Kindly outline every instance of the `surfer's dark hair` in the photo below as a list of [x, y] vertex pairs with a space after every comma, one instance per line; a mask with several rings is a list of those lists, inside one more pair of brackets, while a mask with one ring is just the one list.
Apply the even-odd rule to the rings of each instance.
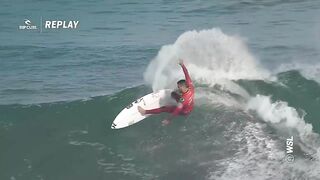
[[182, 79], [183, 80], [179, 80], [177, 83], [178, 85], [182, 85], [186, 87], [188, 87], [186, 83], [186, 80]]

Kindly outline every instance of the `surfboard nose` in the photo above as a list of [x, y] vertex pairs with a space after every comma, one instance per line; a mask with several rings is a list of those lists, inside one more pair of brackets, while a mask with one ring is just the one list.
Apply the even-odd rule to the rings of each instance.
[[112, 122], [111, 129], [116, 129], [116, 125], [117, 126], [114, 122], [113, 124]]

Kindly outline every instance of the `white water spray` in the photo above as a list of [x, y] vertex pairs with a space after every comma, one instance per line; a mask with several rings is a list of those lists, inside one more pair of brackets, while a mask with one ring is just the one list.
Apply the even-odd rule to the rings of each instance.
[[152, 86], [153, 90], [157, 90], [165, 88], [171, 88], [175, 87], [175, 82], [179, 79], [183, 78], [183, 74], [178, 65], [178, 59], [183, 58], [190, 73], [193, 80], [199, 83], [212, 86], [217, 83], [222, 84], [229, 84], [224, 82], [226, 80], [249, 79], [260, 79], [265, 78], [269, 75], [267, 71], [261, 68], [258, 62], [250, 52], [242, 39], [237, 36], [230, 36], [225, 34], [219, 29], [214, 29], [198, 31], [188, 31], [179, 36], [174, 44], [163, 46], [156, 57], [152, 60], [144, 74], [144, 78], [147, 83]]

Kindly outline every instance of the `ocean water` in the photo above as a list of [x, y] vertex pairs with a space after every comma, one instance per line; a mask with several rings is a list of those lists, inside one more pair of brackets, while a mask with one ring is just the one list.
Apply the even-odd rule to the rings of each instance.
[[[306, 179], [315, 180], [320, 179], [320, 60], [320, 20], [320, 1], [315, 0], [297, 1], [293, 0], [229, 1], [171, 1], [167, 0], [145, 1], [112, 0], [72, 1], [2, 0], [0, 8], [0, 128], [0, 179], [17, 180], [68, 180], [72, 179], [153, 180], [226, 180], [247, 179], [257, 180]], [[188, 117], [177, 117], [170, 126], [162, 127], [160, 122], [168, 115], [164, 114], [150, 117], [140, 123], [121, 130], [111, 130], [110, 126], [116, 115], [128, 104], [137, 98], [156, 90], [175, 87], [175, 82], [184, 76], [177, 64], [177, 58], [183, 58], [196, 87], [194, 112]], [[79, 20], [78, 29], [43, 29], [43, 23], [47, 20]], [[289, 162], [286, 143], [293, 136], [293, 162]], [[24, 24], [25, 18], [37, 26], [38, 30], [22, 30], [18, 27]]]

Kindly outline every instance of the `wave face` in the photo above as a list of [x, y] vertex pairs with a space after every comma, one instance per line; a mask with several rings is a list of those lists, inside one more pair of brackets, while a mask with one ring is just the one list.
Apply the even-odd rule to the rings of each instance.
[[[18, 178], [31, 179], [50, 177], [57, 179], [65, 179], [69, 177], [83, 179], [91, 178], [96, 179], [110, 178], [115, 179], [252, 179], [299, 179], [304, 178], [316, 180], [319, 176], [319, 139], [320, 125], [318, 120], [320, 116], [318, 109], [320, 105], [320, 85], [315, 81], [307, 79], [297, 71], [288, 71], [277, 74], [275, 81], [257, 80], [232, 80], [239, 90], [230, 91], [224, 86], [217, 83], [213, 86], [203, 84], [197, 86], [196, 106], [193, 113], [187, 118], [177, 117], [169, 127], [161, 127], [161, 121], [166, 115], [153, 116], [131, 127], [116, 131], [109, 128], [114, 118], [122, 108], [135, 99], [151, 91], [147, 86], [140, 86], [123, 90], [112, 95], [96, 97], [84, 101], [62, 102], [33, 105], [0, 105], [1, 122], [0, 127], [1, 131], [1, 145], [0, 179]], [[295, 161], [291, 163], [285, 161], [286, 153], [285, 141], [292, 135], [294, 139], [294, 153]], [[57, 173], [62, 171], [67, 173]]]

